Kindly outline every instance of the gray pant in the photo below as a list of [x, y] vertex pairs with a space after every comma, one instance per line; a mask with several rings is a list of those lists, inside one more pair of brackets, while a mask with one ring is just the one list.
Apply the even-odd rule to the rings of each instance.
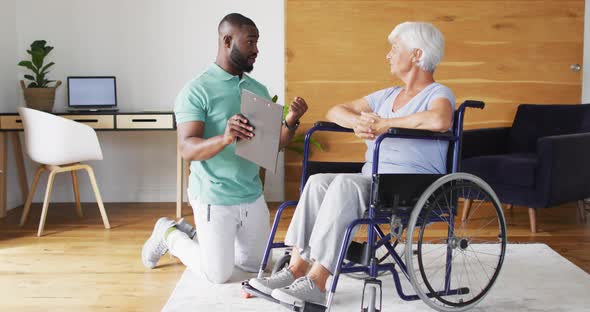
[[335, 271], [341, 245], [348, 225], [354, 220], [362, 217], [364, 212], [368, 207], [369, 196], [371, 183], [371, 177], [360, 174], [317, 174], [310, 177], [305, 186], [286, 235], [285, 244], [296, 248], [300, 251], [302, 258], [308, 261], [316, 261], [332, 273]]

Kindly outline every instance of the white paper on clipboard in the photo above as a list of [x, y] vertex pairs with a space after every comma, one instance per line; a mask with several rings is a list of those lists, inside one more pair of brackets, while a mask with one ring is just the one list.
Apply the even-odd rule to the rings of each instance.
[[235, 153], [239, 156], [251, 161], [275, 174], [277, 164], [283, 112], [283, 106], [275, 103], [261, 96], [259, 96], [247, 90], [243, 89], [241, 95], [241, 114], [245, 116], [253, 127], [255, 136], [250, 140], [238, 140], [236, 146]]

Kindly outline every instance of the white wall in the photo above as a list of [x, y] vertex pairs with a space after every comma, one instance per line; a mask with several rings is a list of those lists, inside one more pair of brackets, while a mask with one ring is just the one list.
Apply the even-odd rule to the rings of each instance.
[[[0, 90], [8, 90], [11, 96], [2, 98], [4, 111], [15, 111], [16, 107], [25, 105], [21, 93], [15, 85], [25, 72], [15, 68], [18, 59], [25, 58], [27, 48], [33, 40], [44, 39], [54, 48], [50, 60], [56, 63], [49, 77], [62, 80], [71, 75], [116, 75], [118, 85], [118, 100], [121, 111], [140, 111], [146, 109], [171, 110], [177, 93], [186, 82], [203, 71], [215, 59], [217, 48], [217, 26], [220, 19], [228, 13], [237, 12], [252, 18], [260, 30], [259, 55], [252, 76], [267, 85], [271, 94], [277, 94], [284, 100], [284, 2], [280, 0], [248, 1], [228, 0], [206, 1], [176, 0], [103, 0], [99, 1], [81, 0], [59, 0], [49, 1], [27, 0], [6, 1], [10, 10], [2, 10], [8, 16], [15, 11], [15, 18], [3, 20], [1, 25], [15, 23], [16, 35], [3, 41], [14, 41], [1, 44], [14, 53], [2, 53], [0, 65], [8, 69], [0, 82]], [[93, 163], [104, 200], [108, 202], [175, 201], [175, 132], [100, 132], [99, 136], [105, 160]], [[69, 176], [57, 178], [52, 201], [73, 201]], [[283, 199], [283, 179], [275, 175], [267, 178], [266, 198], [271, 202]], [[94, 201], [86, 176], [81, 178], [81, 195], [83, 201]], [[65, 88], [61, 87], [56, 94], [56, 110], [63, 110], [66, 103]], [[15, 180], [8, 185], [9, 197], [19, 196], [18, 185]], [[29, 179], [33, 178], [33, 164], [28, 162]], [[10, 162], [8, 167], [13, 171], [14, 163]], [[40, 192], [35, 201], [42, 201]]]
[[584, 35], [583, 70], [582, 93], [582, 103], [590, 104], [590, 0], [585, 0], [585, 7], [584, 30]]
[[[17, 50], [16, 45], [17, 39], [16, 28], [16, 17], [14, 13], [16, 10], [16, 1], [1, 1], [0, 4], [0, 95], [0, 112], [13, 111], [12, 107], [18, 100], [17, 80], [15, 78], [17, 74]], [[14, 185], [18, 185], [17, 174], [16, 170], [10, 168], [7, 172], [7, 203], [9, 207], [13, 207], [17, 205], [22, 201], [18, 193], [15, 192]], [[8, 148], [8, 165], [14, 166], [14, 160], [12, 146], [9, 141]]]

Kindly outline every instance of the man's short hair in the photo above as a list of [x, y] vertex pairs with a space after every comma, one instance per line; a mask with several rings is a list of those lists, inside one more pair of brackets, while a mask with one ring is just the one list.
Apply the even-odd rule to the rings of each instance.
[[231, 13], [227, 15], [220, 21], [220, 22], [218, 26], [218, 30], [220, 30], [223, 24], [227, 23], [235, 27], [239, 28], [245, 25], [250, 26], [256, 27], [255, 23], [249, 18], [241, 14], [237, 13]]

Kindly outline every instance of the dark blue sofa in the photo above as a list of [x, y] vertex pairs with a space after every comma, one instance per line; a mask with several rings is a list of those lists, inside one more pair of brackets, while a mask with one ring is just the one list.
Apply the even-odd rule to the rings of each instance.
[[[536, 216], [537, 208], [545, 208], [572, 201], [578, 201], [579, 213], [583, 213], [583, 198], [590, 198], [590, 105], [540, 105], [522, 104], [518, 108], [512, 127], [470, 130], [464, 132], [462, 151], [462, 171], [475, 174], [489, 183], [504, 204], [528, 206], [532, 233], [536, 232]], [[468, 218], [469, 208], [466, 203], [463, 217], [464, 221]]]

